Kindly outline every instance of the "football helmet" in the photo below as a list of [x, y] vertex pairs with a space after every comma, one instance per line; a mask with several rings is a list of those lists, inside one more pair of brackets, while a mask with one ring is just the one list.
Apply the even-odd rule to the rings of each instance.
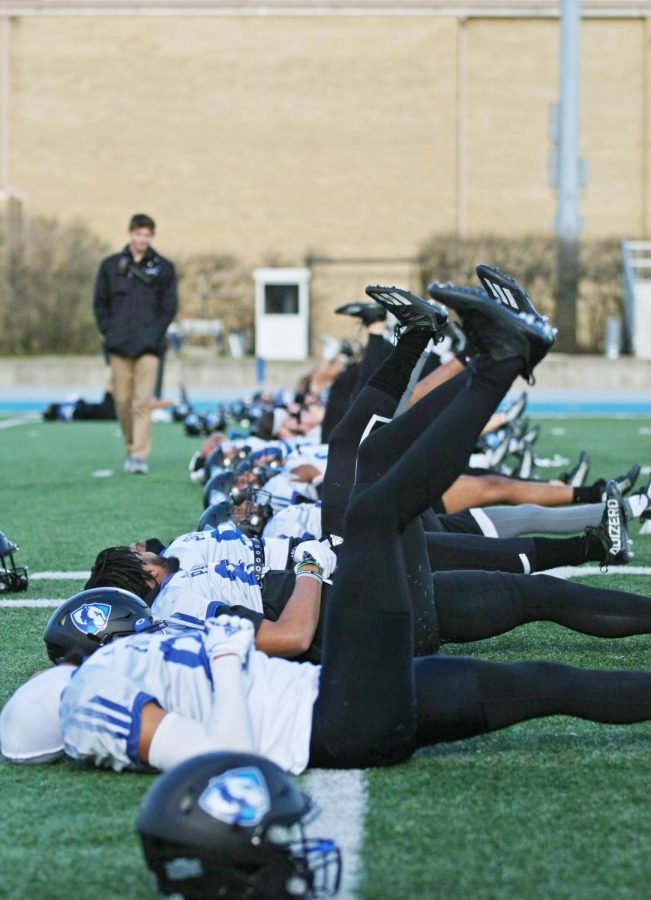
[[221, 502], [212, 504], [205, 509], [197, 525], [197, 531], [212, 530], [222, 523], [232, 519], [232, 508], [233, 506], [231, 497]]
[[234, 487], [231, 492], [232, 506], [230, 516], [240, 530], [248, 537], [260, 537], [266, 524], [273, 515], [271, 500], [271, 494], [267, 491], [252, 487], [241, 489]]
[[341, 853], [334, 840], [307, 837], [304, 826], [314, 819], [318, 812], [310, 797], [299, 789], [295, 780], [272, 762], [258, 755], [230, 752], [212, 752], [193, 757], [169, 770], [152, 785], [142, 802], [136, 825], [141, 838], [146, 864], [155, 877], [159, 892], [179, 898], [227, 897], [231, 900], [292, 900], [334, 896], [338, 890], [341, 871]]
[[165, 623], [155, 619], [146, 603], [136, 595], [128, 591], [112, 587], [98, 587], [82, 591], [61, 603], [52, 615], [46, 627], [43, 637], [50, 660], [56, 664], [60, 663], [68, 651], [76, 646], [89, 655], [115, 638], [143, 632], [156, 631], [164, 627]]
[[224, 469], [230, 468], [231, 464], [231, 459], [225, 457], [224, 452], [221, 446], [217, 446], [205, 457], [205, 467], [210, 476], [215, 474]]
[[16, 566], [14, 559], [14, 553], [19, 550], [18, 546], [6, 537], [4, 533], [0, 532], [0, 593], [5, 592], [17, 592], [27, 590], [28, 584], [28, 569], [24, 566]]
[[283, 467], [285, 460], [286, 454], [281, 446], [267, 446], [255, 451], [251, 455], [251, 460], [255, 466], [262, 467], [269, 469], [278, 469]]
[[216, 503], [224, 501], [229, 495], [234, 483], [235, 477], [232, 469], [227, 469], [218, 471], [209, 478], [204, 487], [203, 500], [204, 508]]
[[185, 432], [188, 437], [197, 437], [206, 434], [205, 423], [203, 416], [193, 411], [184, 418], [184, 428]]

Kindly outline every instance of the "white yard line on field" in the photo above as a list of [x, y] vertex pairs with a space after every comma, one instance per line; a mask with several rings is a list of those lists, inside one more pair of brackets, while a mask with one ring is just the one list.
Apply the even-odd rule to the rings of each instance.
[[[339, 897], [343, 900], [354, 900], [361, 871], [360, 854], [364, 831], [364, 821], [367, 801], [365, 772], [361, 770], [336, 771], [332, 770], [311, 770], [306, 777], [306, 788], [321, 810], [320, 816], [308, 827], [308, 834], [313, 837], [333, 838], [337, 843], [342, 853], [342, 881]], [[55, 599], [0, 599], [0, 608], [55, 608], [62, 601]], [[587, 566], [573, 567], [567, 566], [548, 570], [547, 573], [565, 579], [601, 573], [599, 566]], [[41, 580], [86, 579], [89, 572], [46, 572], [32, 573], [31, 580]], [[651, 566], [629, 566], [625, 567], [611, 567], [606, 574], [651, 575]]]
[[32, 423], [40, 419], [40, 416], [36, 414], [29, 414], [27, 415], [0, 420], [0, 429], [8, 428]]
[[0, 608], [55, 608], [64, 601], [60, 598], [58, 599], [28, 599], [16, 600], [12, 599], [8, 600], [0, 600]]
[[342, 900], [354, 900], [357, 886], [361, 873], [359, 856], [363, 837], [366, 806], [366, 778], [364, 770], [329, 770], [315, 769], [309, 771], [306, 779], [307, 783], [306, 789], [321, 810], [320, 815], [306, 829], [309, 836], [334, 839], [341, 850], [342, 862], [342, 876], [340, 892], [337, 896]]
[[90, 575], [90, 571], [45, 571], [41, 572], [29, 573], [29, 579], [33, 581], [42, 580], [65, 580], [82, 579], [87, 580]]
[[550, 569], [540, 573], [534, 574], [546, 574], [565, 579], [577, 577], [601, 574], [602, 575], [651, 575], [651, 567], [647, 566], [611, 566], [606, 571], [602, 571], [599, 566], [566, 566]]

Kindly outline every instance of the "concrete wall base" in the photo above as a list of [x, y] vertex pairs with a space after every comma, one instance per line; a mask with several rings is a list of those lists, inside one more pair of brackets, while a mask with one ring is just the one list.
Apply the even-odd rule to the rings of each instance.
[[[598, 356], [570, 355], [551, 353], [536, 372], [537, 385], [544, 389], [636, 390], [651, 391], [651, 361], [625, 357], [613, 360]], [[0, 358], [0, 389], [56, 388], [60, 386], [69, 390], [102, 389], [108, 381], [109, 371], [100, 355], [90, 356], [52, 356]], [[166, 394], [170, 395], [181, 386], [191, 389], [236, 389], [249, 390], [256, 385], [256, 367], [254, 358], [233, 359], [217, 357], [209, 351], [197, 351], [189, 354], [167, 355], [164, 384]], [[319, 363], [316, 359], [298, 362], [270, 361], [266, 363], [265, 386], [274, 389], [294, 386], [299, 378]]]

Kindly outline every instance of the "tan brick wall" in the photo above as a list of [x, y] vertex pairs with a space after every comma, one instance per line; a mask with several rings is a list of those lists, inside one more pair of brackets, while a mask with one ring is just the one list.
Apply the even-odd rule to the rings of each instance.
[[[141, 17], [35, 17], [13, 18], [11, 28], [10, 181], [28, 195], [32, 211], [87, 222], [116, 247], [123, 241], [127, 217], [135, 210], [149, 211], [159, 222], [159, 249], [174, 257], [213, 252], [234, 254], [247, 268], [272, 263], [302, 265], [307, 254], [336, 257], [414, 256], [429, 234], [451, 232], [464, 223], [469, 234], [550, 231], [557, 199], [548, 182], [550, 104], [558, 97], [558, 19], [457, 18], [442, 16]], [[582, 151], [590, 166], [590, 182], [581, 199], [587, 235], [648, 236], [651, 226], [649, 170], [649, 29], [647, 19], [586, 19], [582, 28]], [[379, 265], [315, 270], [313, 331], [344, 332], [343, 323], [330, 312], [337, 303], [360, 296], [366, 281], [397, 280], [416, 286], [412, 267]], [[458, 194], [459, 160], [466, 187]], [[460, 110], [464, 143], [457, 147]]]
[[127, 214], [137, 208], [148, 210], [161, 221], [160, 247], [231, 252], [260, 263], [273, 256], [299, 264], [307, 251], [331, 255], [407, 253], [432, 229], [434, 217], [445, 228], [454, 228], [454, 181], [447, 176], [454, 165], [454, 55], [434, 51], [453, 46], [455, 22], [447, 19], [270, 19], [40, 18], [20, 20], [12, 30], [12, 180], [29, 194], [35, 210], [89, 219], [110, 240], [121, 240]]

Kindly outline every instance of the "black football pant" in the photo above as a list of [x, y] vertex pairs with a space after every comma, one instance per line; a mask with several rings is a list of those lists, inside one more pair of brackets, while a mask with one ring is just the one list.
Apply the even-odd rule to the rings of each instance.
[[[455, 478], [474, 442], [521, 367], [517, 359], [492, 364], [482, 361], [461, 392], [403, 452], [399, 460], [377, 481], [355, 485], [344, 524], [344, 537], [326, 615], [320, 687], [313, 714], [311, 765], [342, 768], [387, 765], [406, 759], [419, 746], [473, 736], [531, 718], [564, 713], [600, 722], [627, 723], [651, 719], [651, 672], [584, 670], [562, 665], [538, 662], [511, 664], [436, 656], [412, 659], [412, 612], [401, 535], [405, 528]], [[445, 440], [453, 442], [459, 453], [441, 455], [439, 466], [430, 463]], [[360, 464], [366, 450], [360, 447]]]

